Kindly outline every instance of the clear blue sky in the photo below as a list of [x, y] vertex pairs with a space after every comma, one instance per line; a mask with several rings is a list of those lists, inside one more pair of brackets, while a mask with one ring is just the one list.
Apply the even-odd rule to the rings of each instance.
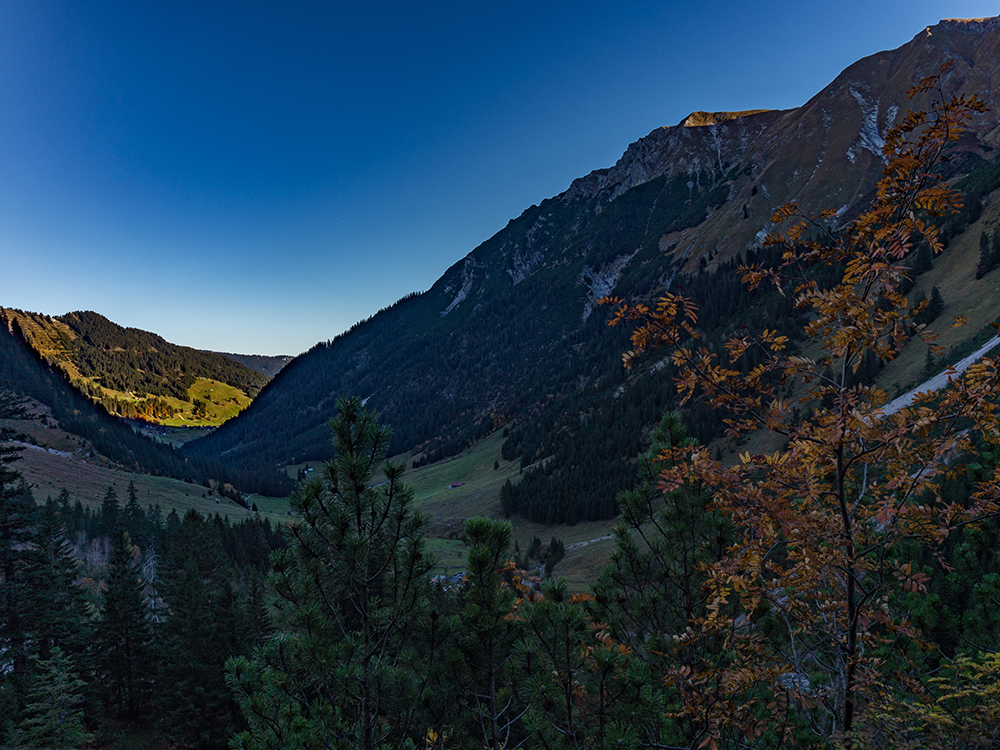
[[412, 291], [426, 289], [449, 267], [530, 205], [564, 190], [574, 178], [614, 163], [628, 145], [658, 126], [675, 124], [691, 111], [798, 107], [861, 56], [898, 46], [941, 18], [995, 15], [996, 2], [910, 0], [758, 3], [738, 2], [378, 3], [135, 2], [101, 3], [6, 0], [0, 7], [0, 304], [55, 315], [90, 308], [121, 324], [151, 330], [178, 344], [244, 353], [297, 354]]

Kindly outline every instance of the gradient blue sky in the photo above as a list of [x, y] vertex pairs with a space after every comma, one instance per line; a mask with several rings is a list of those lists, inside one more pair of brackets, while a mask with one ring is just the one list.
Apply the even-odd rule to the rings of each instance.
[[243, 353], [296, 354], [340, 332], [411, 291], [426, 289], [450, 266], [532, 204], [563, 191], [574, 178], [614, 163], [628, 145], [658, 126], [675, 124], [692, 111], [798, 107], [859, 57], [899, 46], [940, 18], [996, 15], [997, 2], [906, 0], [855, 2], [549, 3], [61, 3], [32, 0], [0, 3], [0, 304], [54, 315], [90, 308], [123, 325], [151, 330], [178, 344]]

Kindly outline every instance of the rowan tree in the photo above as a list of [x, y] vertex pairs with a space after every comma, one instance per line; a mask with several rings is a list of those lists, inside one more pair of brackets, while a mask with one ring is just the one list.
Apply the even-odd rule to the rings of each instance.
[[[712, 458], [707, 449], [696, 445], [672, 453], [673, 466], [661, 472], [662, 490], [694, 485], [709, 487], [712, 509], [732, 520], [737, 539], [720, 561], [705, 567], [708, 605], [676, 639], [678, 648], [723, 637], [731, 656], [728, 662], [684, 666], [668, 675], [686, 700], [681, 715], [705, 717], [704, 744], [713, 747], [727, 738], [744, 745], [818, 744], [856, 747], [867, 728], [877, 733], [878, 696], [888, 684], [898, 691], [918, 690], [920, 665], [909, 658], [915, 646], [931, 657], [934, 649], [908, 617], [906, 592], [923, 590], [926, 575], [913, 564], [913, 554], [937, 550], [954, 530], [997, 514], [1000, 480], [996, 471], [977, 486], [966, 503], [943, 499], [939, 481], [964, 469], [956, 458], [999, 440], [996, 407], [1000, 378], [997, 362], [982, 359], [940, 394], [922, 393], [911, 406], [886, 414], [887, 392], [851, 377], [867, 354], [883, 362], [896, 358], [915, 335], [933, 347], [934, 336], [919, 320], [923, 305], [911, 306], [901, 291], [915, 243], [923, 241], [936, 253], [943, 249], [934, 220], [959, 210], [962, 201], [935, 173], [967, 121], [985, 108], [975, 96], [944, 96], [934, 75], [910, 91], [935, 97], [930, 111], [909, 113], [886, 137], [884, 173], [871, 206], [848, 226], [834, 228], [834, 210], [808, 217], [794, 203], [779, 208], [772, 220], [780, 230], [765, 242], [783, 251], [776, 267], [744, 266], [743, 281], [752, 288], [769, 283], [810, 313], [801, 354], [788, 353], [789, 337], [773, 330], [740, 330], [718, 351], [699, 343], [698, 312], [689, 297], [668, 293], [654, 305], [621, 305], [611, 322], [639, 321], [625, 365], [652, 348], [669, 347], [678, 372], [677, 387], [685, 400], [700, 394], [724, 414], [729, 438], [737, 443], [753, 433], [759, 445], [770, 434], [774, 453], [743, 454], [730, 466]], [[821, 286], [817, 269], [842, 268], [835, 283]], [[740, 363], [752, 357], [756, 364], [743, 374]]]

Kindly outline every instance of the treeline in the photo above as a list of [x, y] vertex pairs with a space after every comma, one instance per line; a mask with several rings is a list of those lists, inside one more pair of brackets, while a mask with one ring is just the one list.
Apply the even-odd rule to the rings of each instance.
[[29, 747], [128, 746], [123, 729], [141, 722], [179, 746], [221, 748], [243, 722], [224, 681], [223, 664], [229, 656], [247, 653], [262, 643], [270, 629], [262, 590], [270, 553], [285, 544], [281, 531], [255, 516], [234, 524], [220, 517], [207, 518], [191, 510], [181, 518], [175, 509], [165, 516], [159, 505], [141, 507], [131, 484], [123, 506], [111, 487], [98, 510], [91, 510], [65, 493], [38, 507], [27, 485], [17, 483], [7, 463], [0, 501], [0, 712], [0, 744]]
[[126, 400], [108, 394], [100, 386], [90, 381], [79, 381], [73, 385], [84, 394], [99, 404], [110, 414], [127, 419], [151, 421], [170, 419], [182, 411], [175, 407], [163, 398], [153, 396], [136, 400]]
[[279, 497], [287, 495], [293, 485], [290, 479], [270, 466], [244, 466], [237, 472], [217, 461], [198, 457], [184, 457], [172, 448], [142, 436], [125, 423], [100, 410], [68, 383], [62, 372], [49, 366], [23, 341], [18, 323], [15, 319], [11, 324], [12, 331], [0, 325], [0, 380], [49, 407], [53, 417], [63, 429], [88, 441], [95, 451], [128, 470], [200, 483], [213, 479], [233, 485], [245, 491]]
[[982, 232], [980, 236], [980, 259], [976, 269], [976, 278], [978, 279], [1000, 266], [1000, 228], [997, 228], [992, 235]]
[[258, 372], [265, 374], [269, 378], [273, 378], [294, 357], [285, 355], [270, 356], [268, 355], [252, 355], [222, 352], [216, 352], [216, 353], [240, 363]]
[[132, 328], [121, 327], [93, 311], [70, 313], [58, 318], [73, 330], [77, 338], [73, 341], [74, 361], [83, 376], [97, 379], [106, 389], [187, 400], [189, 389], [199, 377], [214, 379], [240, 389], [253, 398], [269, 380], [267, 376], [220, 354], [211, 353], [169, 343], [158, 335]]

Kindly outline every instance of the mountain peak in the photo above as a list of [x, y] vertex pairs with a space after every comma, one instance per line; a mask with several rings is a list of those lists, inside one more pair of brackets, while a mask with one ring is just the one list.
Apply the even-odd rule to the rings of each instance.
[[679, 124], [683, 127], [701, 127], [715, 125], [720, 123], [734, 120], [748, 116], [772, 111], [768, 109], [754, 109], [756, 110], [713, 112], [697, 111], [690, 114]]
[[936, 25], [927, 27], [927, 30], [932, 30], [939, 27], [954, 28], [977, 31], [984, 30], [1000, 26], [1000, 16], [995, 17], [967, 18], [961, 18], [943, 19]]

